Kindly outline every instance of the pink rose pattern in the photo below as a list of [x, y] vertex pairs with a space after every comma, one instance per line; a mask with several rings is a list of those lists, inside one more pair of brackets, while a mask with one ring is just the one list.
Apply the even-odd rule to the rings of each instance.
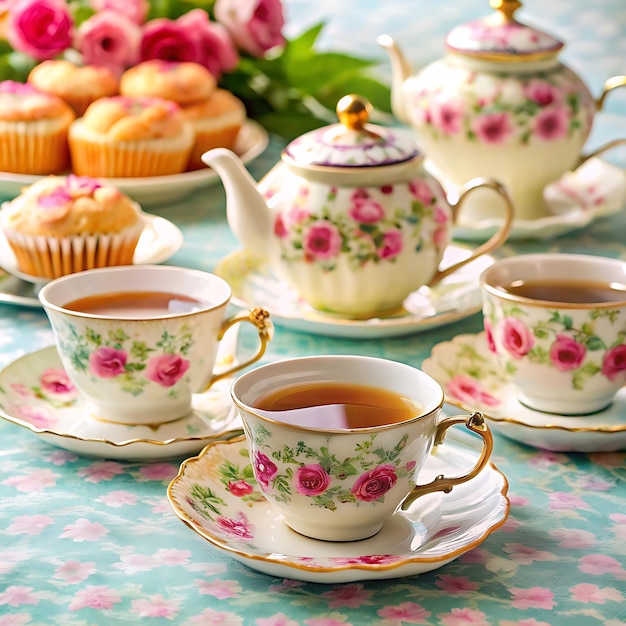
[[[424, 237], [433, 242], [437, 250], [442, 251], [449, 243], [451, 214], [440, 187], [423, 179], [414, 179], [407, 184], [411, 197], [411, 205], [407, 208], [394, 207], [393, 212], [384, 209], [382, 196], [393, 194], [393, 185], [386, 185], [378, 189], [357, 188], [352, 193], [346, 216], [342, 210], [335, 216], [332, 211], [337, 195], [336, 189], [331, 189], [326, 199], [326, 208], [319, 214], [308, 211], [306, 194], [299, 193], [290, 209], [277, 214], [274, 220], [273, 231], [284, 260], [319, 264], [325, 271], [332, 271], [341, 257], [345, 257], [355, 269], [370, 263], [394, 262], [407, 246], [419, 250], [424, 244]], [[434, 228], [428, 229], [422, 226], [424, 221], [432, 223]]]

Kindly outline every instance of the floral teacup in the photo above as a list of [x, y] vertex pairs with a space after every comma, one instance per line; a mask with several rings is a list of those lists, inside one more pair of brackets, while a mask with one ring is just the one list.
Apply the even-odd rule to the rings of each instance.
[[524, 255], [499, 260], [481, 274], [484, 305], [484, 323], [489, 347], [516, 388], [519, 401], [533, 409], [563, 415], [580, 415], [604, 410], [626, 381], [626, 261], [586, 255], [548, 253]]
[[[491, 434], [481, 414], [439, 418], [443, 402], [443, 391], [437, 382], [425, 373], [406, 364], [373, 357], [334, 355], [289, 359], [256, 368], [242, 375], [232, 385], [232, 395], [243, 420], [255, 477], [265, 496], [276, 508], [290, 528], [308, 537], [332, 541], [353, 541], [373, 536], [399, 507], [406, 509], [421, 495], [436, 491], [449, 492], [453, 487], [474, 477], [487, 463], [492, 447]], [[258, 400], [269, 393], [304, 384], [328, 383], [344, 385], [358, 385], [382, 389], [411, 400], [416, 410], [413, 417], [379, 426], [344, 428], [300, 425], [294, 418], [257, 408]], [[415, 485], [433, 445], [442, 443], [447, 429], [456, 424], [462, 424], [483, 438], [482, 452], [474, 467], [460, 477], [439, 476], [430, 483]], [[336, 412], [337, 404], [316, 408], [316, 410]], [[446, 454], [445, 444], [437, 454]]]
[[[83, 395], [91, 417], [109, 423], [154, 425], [184, 417], [191, 411], [192, 394], [203, 391], [220, 378], [226, 377], [258, 360], [262, 356], [271, 333], [268, 314], [260, 308], [225, 319], [225, 312], [232, 293], [228, 283], [215, 275], [191, 269], [166, 266], [121, 266], [75, 273], [52, 281], [41, 289], [39, 296], [52, 325], [60, 358], [69, 378]], [[218, 374], [213, 373], [219, 343], [227, 329], [244, 320], [257, 328], [261, 346], [250, 359], [238, 362]], [[145, 308], [148, 294], [153, 298], [165, 296], [170, 299], [169, 309]], [[90, 298], [92, 302], [117, 302], [118, 310], [89, 307], [85, 304]], [[146, 294], [142, 304], [139, 297]]]

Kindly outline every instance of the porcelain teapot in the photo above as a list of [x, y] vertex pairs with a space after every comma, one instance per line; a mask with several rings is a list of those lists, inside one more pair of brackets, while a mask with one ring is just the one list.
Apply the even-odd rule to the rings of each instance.
[[[595, 112], [601, 108], [609, 91], [626, 84], [626, 76], [616, 76], [606, 80], [601, 97], [596, 101], [581, 78], [559, 61], [558, 54], [564, 44], [551, 35], [518, 22], [513, 15], [522, 4], [517, 0], [490, 0], [494, 14], [453, 28], [446, 38], [447, 55], [414, 74], [396, 43], [387, 35], [380, 36], [377, 42], [389, 52], [392, 68], [392, 109], [396, 117], [413, 128], [419, 145], [428, 156], [429, 164], [448, 190], [476, 176], [493, 176], [507, 187], [515, 203], [516, 219], [533, 220], [550, 214], [543, 197], [544, 188], [591, 156], [580, 154], [591, 130]], [[487, 195], [476, 194], [468, 204], [460, 221], [466, 226], [495, 217], [499, 209]], [[626, 140], [616, 140], [592, 152], [596, 155]]]
[[[404, 129], [391, 129], [369, 123], [371, 104], [363, 98], [351, 94], [341, 99], [337, 106], [339, 122], [306, 133], [285, 146], [279, 161], [257, 185], [236, 155], [227, 149], [219, 148], [206, 152], [201, 159], [221, 176], [227, 196], [227, 220], [232, 231], [245, 248], [268, 261], [279, 279], [293, 287], [304, 301], [317, 310], [347, 318], [362, 319], [396, 312], [410, 293], [424, 285], [432, 285], [480, 255], [497, 248], [506, 238], [512, 224], [513, 208], [509, 195], [501, 184], [493, 180], [471, 180], [461, 191], [458, 201], [450, 205], [438, 180], [425, 170], [412, 133]], [[468, 193], [487, 187], [500, 201], [502, 226], [492, 237], [464, 260], [444, 268], [438, 267], [451, 237], [451, 227]]]

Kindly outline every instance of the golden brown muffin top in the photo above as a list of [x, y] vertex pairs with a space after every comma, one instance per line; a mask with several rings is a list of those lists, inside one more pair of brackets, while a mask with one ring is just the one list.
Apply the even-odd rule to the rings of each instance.
[[120, 94], [128, 96], [143, 96], [158, 97], [174, 101], [180, 104], [186, 104], [206, 99], [216, 90], [216, 81], [212, 74], [202, 65], [192, 62], [181, 62], [158, 60], [149, 60], [138, 64], [125, 71], [120, 80]]
[[81, 119], [85, 128], [92, 132], [116, 141], [131, 141], [175, 137], [184, 132], [185, 121], [179, 106], [174, 102], [158, 98], [113, 96], [106, 98], [100, 98], [90, 105]]
[[69, 123], [75, 116], [70, 106], [57, 96], [40, 92], [31, 85], [7, 80], [0, 82], [0, 120], [7, 121], [21, 121], [28, 122], [46, 119], [61, 119]]
[[141, 217], [141, 211], [138, 205], [117, 188], [102, 183], [93, 178], [70, 175], [66, 177], [58, 176], [49, 176], [41, 179], [23, 190], [21, 194], [12, 200], [3, 204], [0, 210], [0, 225], [4, 228], [10, 229], [26, 235], [60, 237], [76, 235], [105, 234], [116, 233], [128, 227], [137, 225]]
[[243, 102], [231, 92], [227, 90], [218, 88], [211, 97], [201, 102], [184, 106], [183, 111], [185, 118], [191, 121], [199, 120], [209, 118], [218, 118], [226, 115], [230, 120], [243, 122], [246, 116], [246, 111]]
[[29, 74], [27, 81], [42, 92], [65, 96], [105, 97], [114, 95], [118, 93], [118, 80], [111, 70], [105, 67], [90, 65], [80, 66], [65, 60], [47, 60], [34, 67]]

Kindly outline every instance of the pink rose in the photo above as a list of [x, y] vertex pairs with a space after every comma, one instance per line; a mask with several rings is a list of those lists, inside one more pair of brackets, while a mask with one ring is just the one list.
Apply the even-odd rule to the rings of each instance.
[[494, 407], [499, 405], [500, 401], [495, 397], [486, 391], [477, 380], [467, 375], [461, 374], [457, 374], [446, 383], [446, 390], [449, 395], [464, 403], [471, 405], [475, 403], [485, 406]]
[[255, 451], [253, 460], [255, 476], [258, 482], [263, 488], [267, 489], [271, 480], [277, 475], [278, 471], [277, 467], [268, 456], [261, 452]]
[[351, 218], [358, 222], [367, 224], [379, 221], [384, 215], [384, 209], [379, 203], [369, 198], [360, 198], [355, 200], [353, 206], [349, 209], [349, 214]]
[[536, 117], [533, 124], [535, 134], [541, 139], [548, 141], [556, 140], [560, 139], [566, 135], [569, 129], [570, 120], [568, 110], [564, 107], [543, 109]]
[[230, 493], [231, 493], [236, 497], [242, 497], [249, 494], [253, 492], [253, 488], [250, 484], [243, 480], [239, 480], [234, 482], [229, 481], [227, 487]]
[[487, 318], [484, 318], [484, 326], [486, 339], [488, 348], [492, 353], [496, 353], [496, 347], [493, 335], [493, 326], [491, 320]]
[[289, 234], [282, 216], [282, 214], [277, 214], [274, 224], [274, 233], [277, 237], [282, 238], [286, 237]]
[[502, 340], [504, 348], [515, 358], [520, 358], [528, 353], [534, 344], [534, 339], [530, 330], [525, 326], [523, 322], [516, 318], [512, 317], [507, 317], [503, 320], [502, 329]]
[[107, 67], [118, 76], [129, 66], [136, 64], [139, 60], [139, 49], [141, 38], [141, 28], [125, 15], [108, 9], [94, 15], [80, 25], [76, 39], [76, 47], [81, 53], [86, 64], [102, 66]]
[[61, 369], [51, 368], [44, 370], [40, 376], [40, 386], [43, 392], [50, 395], [65, 395], [69, 394], [76, 395], [77, 391], [76, 388], [70, 380], [65, 371]]
[[340, 252], [342, 241], [341, 235], [336, 227], [332, 224], [324, 220], [319, 220], [310, 225], [304, 236], [303, 245], [306, 256], [315, 259], [330, 259], [337, 256]]
[[281, 0], [217, 0], [214, 7], [215, 17], [229, 32], [237, 47], [257, 57], [262, 57], [266, 52], [275, 47], [281, 47], [285, 45], [285, 40], [282, 34], [282, 29], [285, 23]]
[[72, 45], [73, 28], [74, 24], [67, 4], [62, 0], [16, 0], [11, 5], [7, 25], [7, 39], [14, 49], [25, 53], [39, 61], [51, 59], [67, 49]]
[[206, 12], [201, 9], [193, 9], [178, 19], [177, 23], [190, 37], [197, 40], [203, 55], [199, 62], [207, 68], [215, 78], [219, 79], [224, 72], [230, 72], [238, 65], [239, 55], [227, 30], [219, 23], [210, 21]]
[[358, 500], [370, 502], [380, 499], [394, 486], [397, 481], [397, 477], [394, 466], [390, 464], [386, 464], [378, 466], [372, 470], [365, 473], [360, 476], [352, 487], [351, 491]]
[[402, 232], [397, 229], [393, 229], [384, 233], [382, 246], [378, 250], [379, 259], [390, 259], [398, 255], [401, 251], [403, 247], [403, 241]]
[[472, 123], [472, 129], [480, 141], [487, 144], [500, 144], [506, 142], [514, 130], [509, 112], [498, 112], [479, 115], [475, 117]]
[[326, 491], [331, 481], [330, 477], [320, 464], [311, 464], [305, 466], [299, 467], [296, 473], [296, 490], [301, 494], [307, 496], [314, 496], [319, 495]]
[[543, 80], [533, 79], [525, 86], [524, 91], [526, 97], [542, 107], [550, 105], [561, 99], [559, 90]]
[[150, 3], [146, 0], [91, 0], [90, 3], [92, 7], [96, 12], [100, 12], [108, 10], [123, 14], [136, 24], [140, 25], [144, 23], [148, 14], [150, 7]]
[[430, 186], [422, 179], [415, 179], [408, 183], [409, 190], [414, 197], [420, 202], [425, 205], [431, 205], [435, 199], [435, 196]]
[[127, 360], [127, 354], [125, 351], [106, 346], [101, 346], [89, 355], [89, 371], [94, 375], [101, 378], [114, 378], [125, 372], [125, 368]]
[[204, 56], [200, 41], [191, 33], [177, 22], [164, 18], [157, 18], [146, 23], [143, 28], [140, 50], [140, 57], [142, 61], [156, 59], [171, 61], [194, 62], [201, 63]]
[[184, 375], [188, 370], [190, 366], [190, 362], [179, 355], [169, 354], [164, 354], [150, 358], [146, 366], [145, 375], [149, 380], [158, 384], [164, 387], [170, 387], [176, 384]]
[[563, 372], [577, 369], [581, 365], [586, 353], [586, 346], [576, 341], [571, 337], [563, 334], [558, 334], [555, 340], [551, 345], [549, 354], [554, 367], [558, 370]]
[[431, 109], [431, 118], [432, 124], [445, 134], [457, 134], [462, 130], [462, 126], [464, 113], [464, 103], [459, 100], [451, 100], [439, 103]]
[[618, 375], [623, 374], [626, 370], [626, 344], [621, 344], [607, 350], [603, 358], [601, 373], [607, 378], [612, 381], [616, 379]]

